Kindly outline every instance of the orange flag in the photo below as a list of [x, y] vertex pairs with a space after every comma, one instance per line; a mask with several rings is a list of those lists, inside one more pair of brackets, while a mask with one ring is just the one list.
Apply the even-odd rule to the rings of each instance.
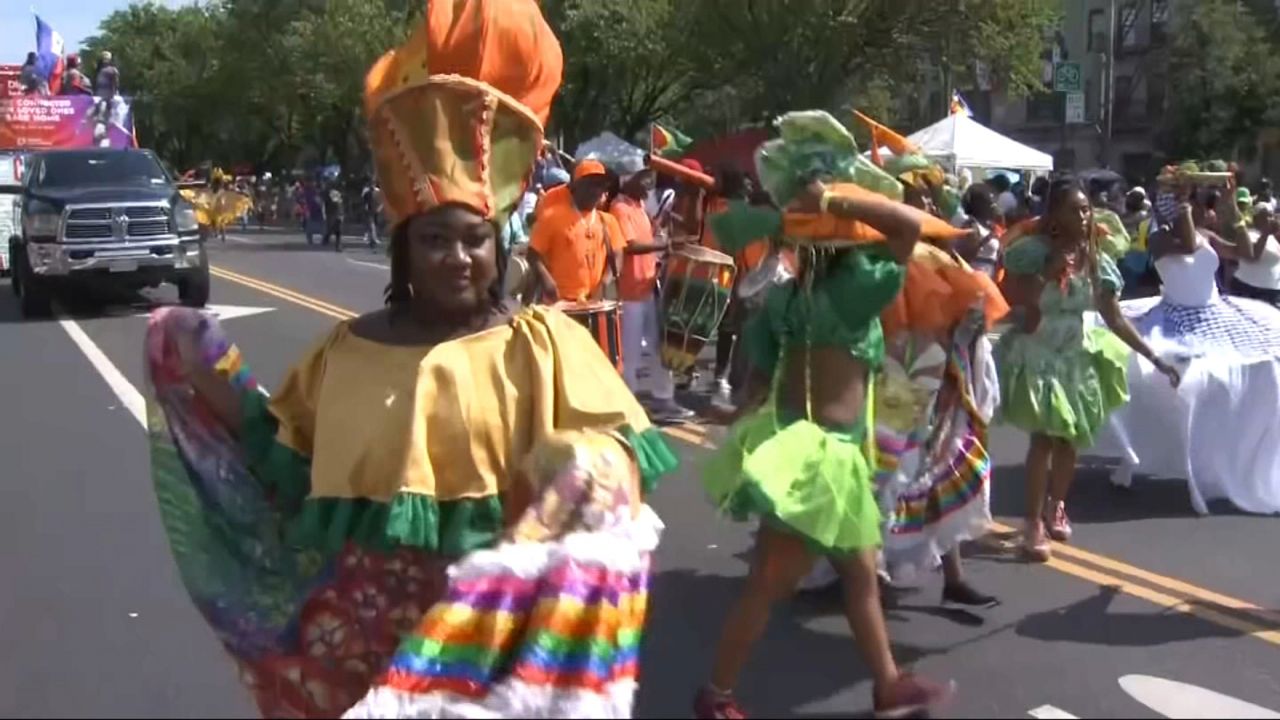
[[872, 133], [873, 141], [873, 158], [876, 153], [874, 147], [877, 143], [882, 144], [897, 155], [914, 154], [921, 153], [920, 149], [903, 136], [891, 129], [877, 122], [861, 112], [854, 109], [853, 113], [856, 118], [866, 124]]

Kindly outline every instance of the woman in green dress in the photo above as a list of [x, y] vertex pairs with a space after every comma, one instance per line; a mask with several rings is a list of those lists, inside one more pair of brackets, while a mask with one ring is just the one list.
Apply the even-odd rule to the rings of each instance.
[[[1120, 311], [1118, 298], [1124, 282], [1114, 261], [1099, 250], [1093, 214], [1087, 195], [1076, 180], [1064, 178], [1051, 184], [1039, 233], [1018, 240], [1006, 250], [1004, 294], [1014, 309], [1015, 325], [1000, 339], [995, 352], [1001, 388], [1002, 419], [1032, 435], [1025, 465], [1029, 480], [1022, 550], [1030, 561], [1045, 562], [1052, 556], [1048, 538], [1066, 543], [1073, 533], [1064, 503], [1074, 476], [1079, 448], [1090, 446], [1108, 414], [1128, 400], [1126, 371], [1130, 349], [1144, 356], [1176, 386], [1181, 381], [1177, 370], [1156, 356]], [[1084, 312], [1096, 308], [1108, 327], [1085, 330]]]

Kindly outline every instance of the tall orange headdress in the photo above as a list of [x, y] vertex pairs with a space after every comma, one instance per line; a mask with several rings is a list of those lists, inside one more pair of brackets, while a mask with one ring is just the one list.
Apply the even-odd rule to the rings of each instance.
[[563, 58], [560, 46], [534, 0], [428, 0], [425, 20], [400, 48], [388, 52], [373, 65], [366, 78], [364, 101], [374, 159], [393, 224], [443, 204], [461, 203], [496, 221], [503, 222], [517, 203], [544, 140], [544, 126], [562, 77]]

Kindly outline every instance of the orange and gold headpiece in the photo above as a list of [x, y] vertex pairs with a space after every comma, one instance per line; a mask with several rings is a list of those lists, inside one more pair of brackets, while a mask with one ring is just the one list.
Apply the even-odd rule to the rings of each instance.
[[562, 78], [563, 58], [560, 45], [542, 15], [536, 0], [428, 0], [425, 19], [400, 48], [388, 52], [373, 65], [366, 78], [364, 102], [374, 160], [393, 224], [443, 204], [460, 203], [499, 223], [504, 222], [519, 200], [544, 139], [544, 125]]

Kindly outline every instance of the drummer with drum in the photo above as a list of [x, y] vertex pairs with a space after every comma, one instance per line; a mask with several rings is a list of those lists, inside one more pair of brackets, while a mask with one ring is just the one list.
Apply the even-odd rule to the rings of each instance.
[[617, 220], [627, 241], [620, 267], [618, 293], [621, 300], [624, 378], [628, 387], [642, 400], [646, 400], [643, 386], [647, 383], [651, 402], [645, 403], [656, 421], [677, 421], [692, 418], [693, 412], [676, 403], [673, 372], [663, 365], [660, 352], [661, 322], [658, 292], [658, 256], [670, 246], [665, 239], [657, 237], [645, 203], [655, 187], [656, 176], [652, 169], [638, 165], [622, 168], [620, 192], [610, 205], [610, 212]]
[[543, 298], [549, 301], [579, 302], [603, 299], [606, 288], [616, 276], [619, 256], [626, 242], [615, 218], [599, 208], [610, 185], [605, 166], [597, 160], [584, 160], [577, 165], [568, 188], [567, 202], [552, 202], [539, 210], [531, 235], [528, 251], [529, 267], [541, 281]]

